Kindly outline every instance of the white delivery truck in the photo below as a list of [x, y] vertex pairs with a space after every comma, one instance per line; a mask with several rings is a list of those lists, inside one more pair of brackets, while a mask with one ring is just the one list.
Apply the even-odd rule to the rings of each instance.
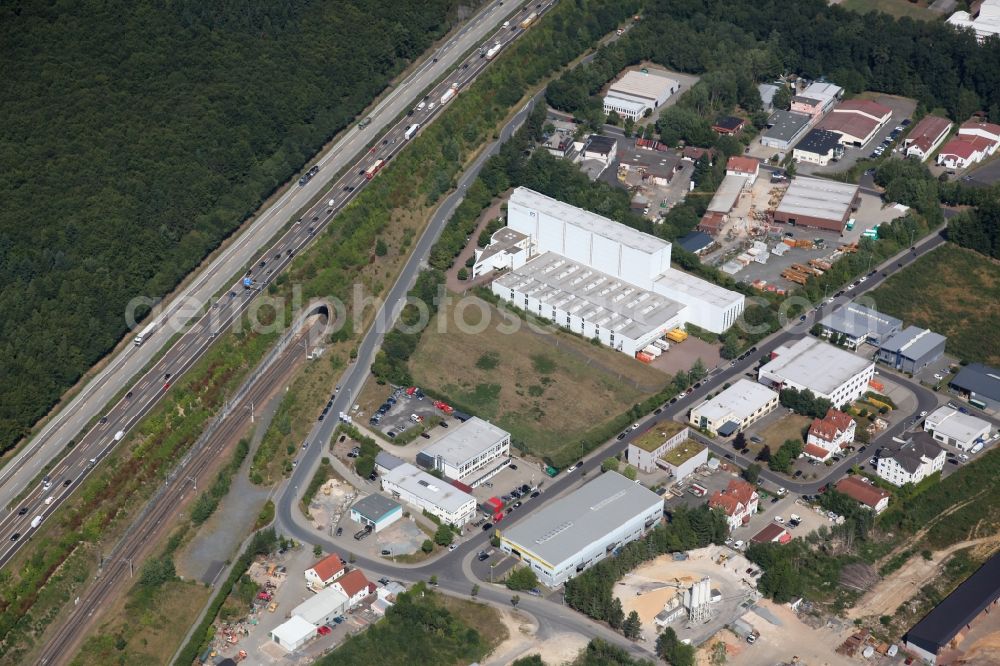
[[150, 337], [157, 327], [159, 322], [153, 321], [141, 330], [140, 333], [135, 336], [134, 341], [135, 346], [140, 346]]
[[31, 528], [37, 528], [41, 523], [43, 519], [42, 515], [38, 515], [32, 520], [30, 524]]
[[406, 128], [404, 135], [404, 140], [410, 140], [416, 133], [420, 129], [420, 124], [416, 123]]

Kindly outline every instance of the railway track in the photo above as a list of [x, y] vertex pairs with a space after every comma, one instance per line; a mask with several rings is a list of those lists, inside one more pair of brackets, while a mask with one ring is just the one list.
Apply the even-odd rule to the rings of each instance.
[[51, 639], [47, 642], [38, 658], [38, 663], [47, 666], [69, 663], [90, 624], [100, 617], [99, 611], [133, 579], [139, 566], [166, 531], [181, 504], [195, 494], [192, 481], [201, 482], [219, 455], [245, 427], [243, 405], [266, 400], [295, 369], [302, 354], [295, 341], [310, 333], [310, 327], [288, 345], [282, 355], [257, 379], [207, 441], [197, 450], [192, 452], [168, 478], [164, 490], [133, 523], [106, 559], [95, 583], [77, 599], [74, 610], [61, 626], [50, 628]]

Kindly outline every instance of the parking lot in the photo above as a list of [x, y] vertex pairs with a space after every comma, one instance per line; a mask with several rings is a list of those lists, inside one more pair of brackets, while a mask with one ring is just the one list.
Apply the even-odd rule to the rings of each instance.
[[387, 439], [410, 439], [433, 428], [444, 420], [447, 415], [437, 406], [435, 401], [426, 397], [419, 388], [396, 387], [386, 390], [383, 402], [376, 407], [358, 411], [356, 416], [360, 418], [367, 417], [368, 426]]

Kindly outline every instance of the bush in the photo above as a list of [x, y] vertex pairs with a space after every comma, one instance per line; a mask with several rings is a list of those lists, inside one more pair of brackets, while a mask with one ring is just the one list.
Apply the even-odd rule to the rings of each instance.
[[538, 584], [538, 578], [534, 571], [528, 567], [520, 567], [511, 572], [506, 579], [505, 583], [508, 588], [515, 591], [524, 591], [536, 588]]
[[446, 546], [450, 545], [454, 539], [454, 534], [450, 526], [443, 524], [438, 527], [434, 537], [434, 541], [437, 545]]
[[421, 550], [425, 553], [431, 553], [434, 548], [434, 544], [429, 538], [423, 541], [421, 546]]

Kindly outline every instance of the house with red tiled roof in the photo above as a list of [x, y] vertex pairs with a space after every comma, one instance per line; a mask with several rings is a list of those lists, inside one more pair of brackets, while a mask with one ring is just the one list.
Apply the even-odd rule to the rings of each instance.
[[751, 542], [764, 544], [765, 543], [774, 543], [785, 544], [789, 542], [792, 538], [788, 531], [781, 525], [773, 522], [767, 525], [751, 538]]
[[944, 144], [939, 151], [936, 158], [936, 164], [951, 169], [963, 169], [976, 164], [995, 152], [998, 143], [980, 136], [964, 136], [960, 135]]
[[814, 419], [809, 429], [805, 446], [803, 452], [809, 457], [823, 461], [843, 448], [850, 445], [854, 440], [856, 424], [850, 415], [831, 407], [823, 419]]
[[990, 123], [982, 123], [972, 120], [962, 123], [958, 131], [958, 135], [962, 137], [977, 136], [996, 142], [1000, 143], [1000, 124]]
[[726, 167], [726, 175], [744, 177], [747, 181], [743, 189], [747, 189], [754, 184], [758, 175], [760, 163], [758, 159], [742, 156], [733, 156], [728, 159]]
[[904, 140], [904, 152], [907, 157], [917, 157], [922, 161], [926, 160], [945, 140], [953, 124], [950, 119], [929, 115], [919, 121], [913, 128]]
[[725, 490], [715, 492], [709, 501], [709, 507], [720, 509], [726, 514], [728, 523], [731, 530], [747, 523], [758, 508], [759, 497], [754, 486], [740, 479], [732, 479]]
[[836, 491], [845, 494], [876, 513], [880, 513], [887, 508], [890, 497], [890, 493], [874, 485], [866, 479], [852, 475], [845, 477], [836, 483], [834, 487]]
[[853, 99], [840, 102], [816, 127], [840, 134], [840, 142], [844, 145], [863, 146], [873, 138], [876, 132], [886, 124], [891, 118], [891, 109], [875, 102], [870, 100]]
[[348, 599], [348, 608], [352, 608], [369, 595], [375, 592], [376, 586], [368, 581], [363, 572], [357, 568], [349, 572], [334, 582], [332, 586], [345, 595]]
[[326, 587], [344, 575], [346, 571], [345, 564], [338, 554], [332, 554], [318, 562], [304, 572], [305, 578], [308, 586], [313, 589], [321, 589]]

